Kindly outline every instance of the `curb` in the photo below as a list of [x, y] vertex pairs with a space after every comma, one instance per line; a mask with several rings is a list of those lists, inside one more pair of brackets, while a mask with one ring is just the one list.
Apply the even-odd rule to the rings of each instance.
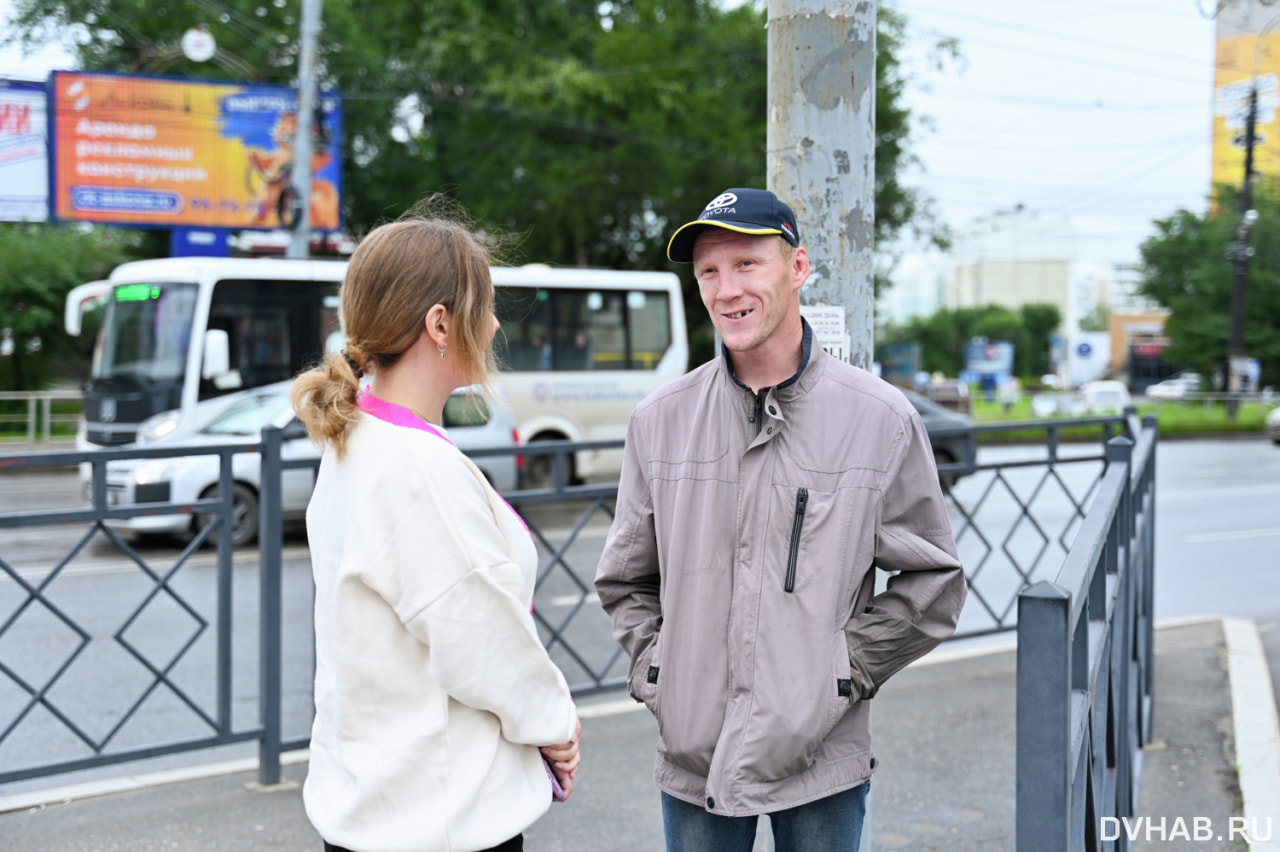
[[[259, 770], [258, 758], [244, 758], [215, 763], [102, 780], [0, 798], [0, 814], [29, 809], [37, 809], [56, 804], [63, 804], [82, 799], [136, 791], [156, 786]], [[303, 763], [309, 759], [309, 749], [281, 753], [280, 760], [282, 766]], [[246, 785], [255, 791], [268, 792], [278, 787], [263, 787], [256, 784]]]
[[1280, 727], [1268, 665], [1256, 626], [1252, 620], [1228, 617], [1220, 619], [1226, 644], [1238, 778], [1243, 804], [1244, 819], [1252, 837], [1265, 834], [1266, 839], [1251, 841], [1249, 849], [1253, 852], [1280, 852], [1280, 839], [1276, 839], [1270, 825], [1273, 816], [1280, 814]]

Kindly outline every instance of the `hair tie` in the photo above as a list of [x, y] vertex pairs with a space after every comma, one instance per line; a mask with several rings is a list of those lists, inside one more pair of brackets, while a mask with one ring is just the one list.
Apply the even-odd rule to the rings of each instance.
[[363, 377], [364, 373], [350, 354], [344, 350], [342, 353], [343, 358], [344, 358], [356, 377], [357, 381]]

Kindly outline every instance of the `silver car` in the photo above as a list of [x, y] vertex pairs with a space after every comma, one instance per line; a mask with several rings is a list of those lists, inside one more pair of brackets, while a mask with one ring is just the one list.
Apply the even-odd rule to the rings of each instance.
[[[146, 445], [148, 449], [196, 447], [239, 443], [254, 444], [260, 441], [262, 429], [271, 425], [283, 430], [282, 459], [287, 460], [319, 460], [320, 454], [292, 410], [287, 382], [245, 392], [194, 435], [170, 441], [160, 438]], [[185, 503], [217, 496], [220, 462], [217, 454], [150, 459], [127, 459], [107, 463], [108, 502], [113, 506], [147, 503]], [[513, 448], [516, 444], [515, 419], [507, 407], [490, 402], [474, 389], [466, 388], [455, 391], [446, 402], [443, 419], [450, 438], [464, 453], [485, 448]], [[233, 541], [237, 546], [253, 542], [258, 534], [262, 460], [256, 451], [232, 455], [234, 490], [232, 517]], [[109, 521], [113, 527], [141, 534], [192, 534], [210, 522], [210, 515], [165, 514]], [[282, 508], [285, 521], [303, 518], [314, 484], [315, 468], [306, 467], [282, 471]], [[473, 460], [498, 491], [514, 490], [517, 482], [517, 456], [513, 453], [481, 456]]]

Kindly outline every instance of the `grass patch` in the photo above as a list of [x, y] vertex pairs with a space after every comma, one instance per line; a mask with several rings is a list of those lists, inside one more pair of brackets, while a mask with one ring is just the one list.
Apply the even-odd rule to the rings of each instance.
[[[1160, 433], [1164, 436], [1183, 435], [1213, 435], [1241, 433], [1263, 434], [1265, 417], [1274, 406], [1255, 401], [1242, 403], [1234, 420], [1228, 416], [1225, 404], [1220, 400], [1207, 401], [1142, 402], [1136, 407], [1140, 416], [1151, 414], [1156, 416]], [[979, 397], [972, 398], [972, 418], [976, 424], [1033, 421], [1041, 423], [1063, 418], [1035, 418], [1032, 413], [1030, 399], [1025, 396], [1007, 410], [998, 402], [989, 403]], [[1092, 437], [1097, 429], [1089, 429], [1084, 434]], [[1074, 430], [1065, 430], [1062, 436], [1066, 437]]]

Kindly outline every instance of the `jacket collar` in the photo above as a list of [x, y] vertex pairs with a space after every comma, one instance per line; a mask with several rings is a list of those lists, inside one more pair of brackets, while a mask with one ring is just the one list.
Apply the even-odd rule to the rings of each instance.
[[[802, 316], [802, 354], [797, 370], [791, 377], [775, 386], [760, 388], [761, 393], [767, 395], [772, 392], [779, 400], [789, 400], [802, 395], [811, 387], [821, 370], [816, 366], [824, 352], [819, 348], [816, 358], [813, 349], [813, 330], [809, 323]], [[736, 376], [733, 366], [731, 354], [722, 342], [722, 360], [725, 373], [733, 383], [754, 397], [753, 391]]]

